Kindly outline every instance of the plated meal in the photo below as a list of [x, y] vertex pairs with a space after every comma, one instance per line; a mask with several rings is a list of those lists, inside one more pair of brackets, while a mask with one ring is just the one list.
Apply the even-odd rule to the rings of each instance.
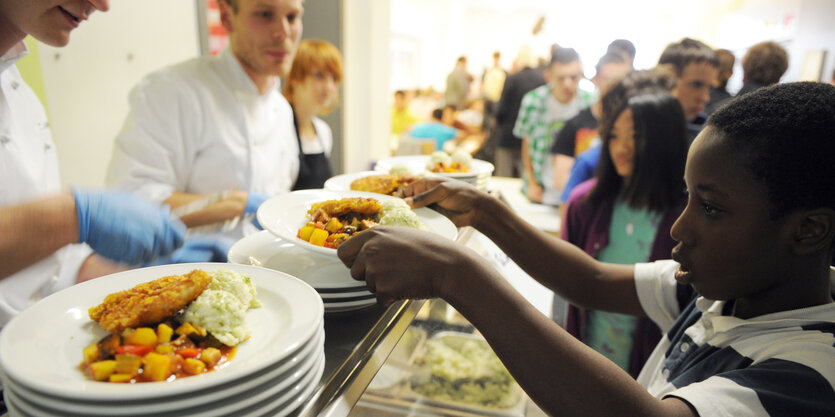
[[237, 345], [250, 337], [251, 332], [245, 320], [247, 309], [260, 307], [255, 286], [248, 275], [224, 269], [207, 272], [197, 269], [181, 275], [169, 275], [106, 296], [102, 303], [87, 310], [90, 318], [110, 334], [100, 340], [85, 347], [80, 369], [91, 380], [119, 383], [170, 381], [219, 369], [234, 357]]
[[297, 238], [317, 246], [336, 249], [343, 243], [358, 233], [378, 225], [386, 225], [403, 226], [421, 229], [426, 229], [414, 211], [401, 199], [390, 199], [382, 203], [374, 198], [362, 197], [348, 197], [350, 198], [335, 199], [314, 203], [307, 212], [308, 222], [298, 230]]
[[395, 195], [404, 187], [420, 178], [410, 173], [393, 173], [391, 174], [373, 174], [368, 176], [357, 178], [350, 183], [350, 190], [370, 192], [389, 195]]
[[460, 151], [460, 150], [450, 155], [443, 151], [437, 151], [432, 154], [427, 162], [426, 167], [427, 171], [438, 173], [468, 173], [470, 170], [472, 165], [473, 159], [471, 155], [465, 151]]

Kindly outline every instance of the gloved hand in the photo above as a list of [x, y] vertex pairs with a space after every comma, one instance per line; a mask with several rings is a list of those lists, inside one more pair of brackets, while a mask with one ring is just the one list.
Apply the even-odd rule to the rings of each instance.
[[[252, 192], [249, 192], [244, 213], [245, 215], [250, 214], [256, 214], [258, 209], [263, 202], [270, 198], [270, 196], [265, 195]], [[259, 230], [263, 230], [263, 228], [258, 221], [257, 215], [252, 217], [252, 224]]]
[[214, 236], [201, 236], [191, 237], [185, 240], [183, 246], [171, 253], [170, 256], [162, 256], [142, 266], [162, 265], [180, 263], [207, 262], [227, 262], [227, 254], [232, 245], [235, 243], [233, 239], [212, 235]]
[[75, 200], [79, 226], [79, 242], [85, 242], [97, 253], [109, 259], [133, 265], [140, 264], [170, 253], [183, 243], [186, 230], [185, 225], [177, 219], [169, 216], [168, 211], [153, 205], [132, 194], [120, 192], [108, 192], [74, 189], [73, 193]]

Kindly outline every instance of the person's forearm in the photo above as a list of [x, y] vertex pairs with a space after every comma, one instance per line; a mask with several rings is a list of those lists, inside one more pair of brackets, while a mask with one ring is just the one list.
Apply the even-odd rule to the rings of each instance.
[[489, 238], [520, 267], [532, 277], [573, 304], [584, 307], [642, 315], [643, 311], [638, 302], [634, 284], [632, 265], [616, 265], [601, 263], [570, 243], [547, 234], [521, 218], [507, 206], [495, 199], [485, 199], [480, 209], [483, 214], [476, 219], [474, 226]]
[[[200, 210], [185, 215], [180, 218], [188, 227], [195, 227], [222, 222], [242, 215], [245, 209], [247, 200], [247, 193], [242, 191], [229, 192], [225, 199], [215, 202]], [[179, 192], [175, 192], [164, 202], [174, 209], [209, 196], [209, 195]]]
[[447, 297], [451, 305], [468, 319], [479, 330], [526, 393], [549, 415], [608, 416], [651, 416], [690, 415], [687, 406], [678, 400], [659, 401], [648, 394], [646, 390], [620, 368], [570, 335], [526, 301], [501, 278], [492, 275], [484, 280], [480, 275], [478, 283], [469, 282], [466, 288], [454, 289]]
[[0, 207], [0, 268], [0, 278], [5, 278], [39, 261], [64, 246], [78, 241], [78, 219], [73, 196], [69, 194], [62, 194], [40, 200], [14, 206]]
[[563, 190], [568, 181], [575, 158], [560, 154], [553, 155], [554, 188], [558, 190]]
[[528, 139], [527, 137], [522, 140], [521, 151], [521, 156], [523, 167], [528, 183], [537, 183], [536, 179], [534, 175], [533, 166], [530, 157], [530, 153], [528, 143]]

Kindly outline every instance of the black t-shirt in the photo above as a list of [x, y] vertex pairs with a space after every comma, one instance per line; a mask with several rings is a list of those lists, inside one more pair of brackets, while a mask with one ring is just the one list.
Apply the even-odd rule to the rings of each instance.
[[574, 157], [588, 148], [592, 140], [598, 137], [597, 130], [599, 126], [599, 122], [593, 115], [590, 108], [586, 108], [567, 121], [562, 129], [556, 132], [553, 144], [550, 150], [550, 154], [559, 154]]

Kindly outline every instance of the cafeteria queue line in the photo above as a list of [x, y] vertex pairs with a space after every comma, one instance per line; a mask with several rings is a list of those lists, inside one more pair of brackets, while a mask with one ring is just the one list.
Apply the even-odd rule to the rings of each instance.
[[[61, 193], [54, 148], [44, 110], [13, 64], [27, 52], [22, 40], [27, 34], [55, 47], [68, 44], [71, 33], [96, 11], [107, 12], [109, 0], [64, 2], [0, 3], [0, 88], [3, 174], [0, 301], [0, 353], [5, 401], [11, 415], [154, 413], [163, 409], [120, 401], [128, 392], [182, 409], [180, 415], [309, 413], [322, 395], [320, 379], [343, 371], [329, 357], [354, 358], [366, 331], [344, 338], [338, 327], [379, 330], [378, 317], [411, 315], [399, 300], [443, 299], [488, 342], [494, 365], [547, 414], [770, 415], [784, 409], [802, 415], [824, 415], [835, 407], [831, 268], [835, 236], [835, 209], [830, 196], [833, 166], [817, 155], [831, 155], [835, 112], [835, 87], [822, 83], [778, 83], [785, 68], [785, 50], [766, 42], [745, 56], [746, 90], [706, 116], [712, 86], [721, 87], [721, 54], [694, 38], [671, 42], [652, 70], [631, 70], [634, 44], [614, 41], [596, 68], [601, 77], [616, 64], [621, 70], [597, 80], [599, 92], [578, 91], [582, 62], [574, 49], [556, 45], [539, 70], [530, 55], [521, 53], [517, 68], [507, 75], [496, 105], [461, 107], [471, 93], [465, 60], [459, 59], [436, 117], [423, 131], [434, 146], [426, 148], [421, 137], [402, 136], [403, 144], [416, 141], [418, 154], [378, 161], [376, 174], [396, 183], [409, 176], [390, 196], [327, 187], [332, 132], [316, 116], [331, 108], [342, 72], [338, 51], [301, 41], [304, 0], [222, 0], [219, 5], [231, 46], [217, 57], [197, 58], [150, 74], [130, 93], [131, 111], [117, 140], [106, 191], [77, 188]], [[459, 242], [467, 225], [476, 229], [538, 284], [557, 294], [554, 308], [570, 302], [567, 317], [519, 294], [501, 273]], [[194, 302], [208, 303], [253, 330], [224, 367], [211, 371], [227, 330], [177, 314], [169, 327], [167, 317]], [[191, 267], [214, 270], [222, 266], [244, 274], [262, 298], [254, 310], [233, 309], [237, 296], [196, 287], [185, 275]], [[107, 295], [133, 287], [112, 315], [124, 318], [143, 297], [153, 312], [173, 310], [119, 326], [92, 327], [84, 312]], [[537, 218], [484, 192], [493, 170], [520, 174], [521, 195], [547, 215]], [[29, 369], [26, 362], [50, 356], [48, 336], [53, 325], [61, 328], [54, 338], [72, 340], [66, 349], [90, 356], [88, 381], [73, 361], [59, 356]], [[216, 403], [185, 402], [173, 397], [203, 388], [216, 390]], [[242, 253], [250, 267], [228, 262], [236, 245], [255, 236], [265, 240]], [[575, 165], [584, 160], [596, 167], [563, 198]], [[253, 252], [269, 246], [298, 251], [288, 259], [260, 258]], [[395, 224], [408, 215], [416, 229], [385, 225], [387, 201], [397, 205]], [[154, 375], [170, 381], [124, 385]], [[164, 277], [174, 288], [141, 283]], [[294, 78], [297, 57], [312, 53]], [[53, 323], [51, 316], [68, 308], [74, 312]], [[422, 341], [426, 349], [445, 349], [432, 340]], [[593, 128], [576, 127], [590, 118], [598, 122]], [[561, 225], [535, 225], [531, 221], [560, 221]], [[203, 374], [190, 376], [171, 371], [175, 368]], [[102, 356], [111, 349], [119, 354], [112, 361]], [[308, 221], [311, 237], [299, 240]], [[97, 342], [108, 330], [122, 332]], [[250, 388], [222, 389], [228, 383]], [[579, 401], [595, 394], [601, 401]]]

